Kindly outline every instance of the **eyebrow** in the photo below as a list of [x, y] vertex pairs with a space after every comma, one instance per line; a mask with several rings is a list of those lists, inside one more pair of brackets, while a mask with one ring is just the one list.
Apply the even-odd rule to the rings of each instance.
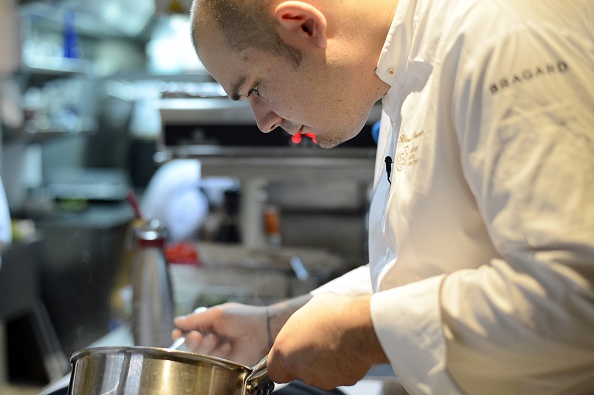
[[247, 82], [247, 78], [248, 77], [244, 76], [238, 80], [234, 85], [233, 83], [232, 93], [230, 97], [233, 101], [238, 101], [240, 98], [240, 93], [239, 93], [243, 88]]

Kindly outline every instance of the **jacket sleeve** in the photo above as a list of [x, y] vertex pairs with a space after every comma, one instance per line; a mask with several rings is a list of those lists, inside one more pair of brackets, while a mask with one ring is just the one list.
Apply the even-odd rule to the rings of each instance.
[[367, 265], [363, 265], [352, 270], [341, 276], [326, 283], [310, 292], [313, 295], [325, 292], [328, 292], [347, 295], [359, 295], [372, 293], [372, 289], [370, 277], [369, 266]]
[[457, 89], [454, 96], [455, 122], [461, 148], [461, 159], [465, 177], [476, 199], [492, 240], [501, 257], [477, 269], [451, 273], [441, 282], [440, 305], [446, 352], [446, 368], [463, 391], [469, 393], [529, 394], [591, 393], [594, 383], [594, 91], [594, 47], [592, 41], [572, 33], [525, 27], [511, 32], [466, 65], [456, 77]]

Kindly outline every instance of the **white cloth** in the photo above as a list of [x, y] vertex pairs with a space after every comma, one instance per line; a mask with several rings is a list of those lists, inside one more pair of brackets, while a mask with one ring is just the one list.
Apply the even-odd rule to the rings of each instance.
[[188, 159], [177, 159], [166, 163], [158, 169], [151, 179], [140, 202], [142, 215], [147, 219], [157, 219], [167, 226], [169, 241], [181, 241], [191, 238], [201, 225], [208, 211], [208, 202], [203, 193], [199, 190], [201, 181], [201, 164], [198, 160]]
[[[375, 188], [369, 218], [370, 276], [373, 291], [371, 312], [374, 328], [397, 376], [411, 394], [591, 394], [594, 390], [594, 30], [594, 5], [593, 1], [513, 0], [400, 0], [376, 73], [392, 87], [384, 98], [382, 123], [376, 161]], [[350, 293], [349, 280], [358, 294], [363, 281], [349, 274], [315, 291]], [[395, 160], [389, 184], [383, 160], [387, 155]]]

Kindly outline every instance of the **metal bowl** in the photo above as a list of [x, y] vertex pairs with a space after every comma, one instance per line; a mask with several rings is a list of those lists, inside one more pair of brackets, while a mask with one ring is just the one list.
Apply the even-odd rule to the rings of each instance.
[[82, 350], [74, 353], [71, 358], [73, 368], [68, 391], [68, 395], [224, 395], [267, 395], [272, 392], [273, 384], [268, 378], [266, 368], [266, 358], [252, 368], [219, 358], [182, 351], [148, 347], [96, 347]]

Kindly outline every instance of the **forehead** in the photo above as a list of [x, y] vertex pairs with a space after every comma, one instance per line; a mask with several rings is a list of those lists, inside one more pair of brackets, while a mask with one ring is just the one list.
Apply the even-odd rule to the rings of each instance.
[[237, 79], [241, 73], [245, 76], [248, 59], [246, 55], [241, 52], [235, 51], [229, 46], [222, 33], [212, 22], [211, 26], [205, 25], [197, 31], [195, 42], [196, 52], [201, 62], [211, 75], [227, 90], [232, 81]]

